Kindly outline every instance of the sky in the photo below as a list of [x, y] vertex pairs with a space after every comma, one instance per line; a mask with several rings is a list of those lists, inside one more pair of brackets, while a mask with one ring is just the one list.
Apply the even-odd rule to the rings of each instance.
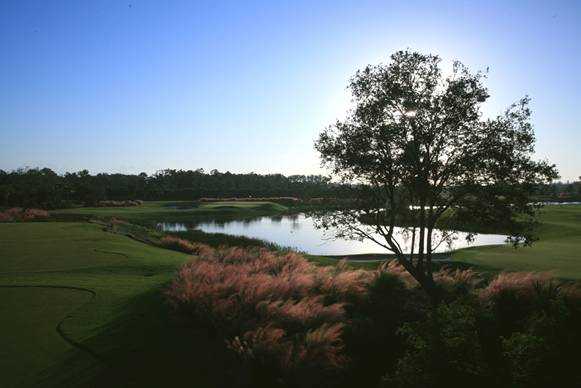
[[489, 69], [488, 87], [491, 95], [484, 112], [494, 116], [526, 94], [532, 98], [533, 120], [537, 137], [536, 156], [556, 164], [563, 180], [573, 180], [581, 174], [581, 1], [283, 1], [143, 1], [139, 0], [43, 1], [4, 0], [0, 2], [0, 169], [9, 170], [22, 167], [49, 167], [60, 173], [85, 169], [91, 172], [151, 173], [164, 168], [293, 174], [323, 173], [313, 143], [319, 132], [344, 114], [350, 103], [347, 82], [358, 68], [387, 61], [394, 51], [406, 48], [441, 55], [445, 65], [458, 59], [474, 70]]

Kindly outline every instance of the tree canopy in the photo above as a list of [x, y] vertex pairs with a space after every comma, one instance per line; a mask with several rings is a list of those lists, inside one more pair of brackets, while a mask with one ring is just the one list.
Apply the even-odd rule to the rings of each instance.
[[[359, 183], [360, 210], [346, 210], [321, 217], [321, 227], [334, 227], [338, 237], [370, 239], [395, 254], [404, 267], [429, 293], [434, 287], [432, 273], [432, 254], [439, 245], [454, 238], [454, 227], [469, 220], [500, 225], [512, 236], [513, 241], [529, 243], [533, 240], [532, 227], [538, 206], [530, 202], [537, 185], [546, 184], [558, 177], [554, 165], [533, 159], [535, 140], [528, 97], [524, 97], [495, 118], [483, 118], [481, 107], [490, 96], [485, 84], [486, 72], [472, 72], [459, 62], [454, 62], [451, 74], [444, 76], [439, 56], [400, 50], [392, 55], [390, 63], [366, 67], [355, 74], [349, 84], [353, 99], [353, 107], [345, 120], [338, 121], [324, 130], [315, 144], [323, 162], [342, 182]], [[412, 242], [407, 250], [398, 242], [397, 234], [405, 234]], [[436, 227], [443, 230], [435, 234]]]

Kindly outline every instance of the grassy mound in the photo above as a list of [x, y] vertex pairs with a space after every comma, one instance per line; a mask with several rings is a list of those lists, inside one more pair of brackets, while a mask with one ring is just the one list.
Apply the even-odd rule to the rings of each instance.
[[581, 205], [554, 205], [545, 207], [542, 211], [538, 234], [539, 240], [530, 247], [515, 249], [509, 246], [487, 246], [464, 249], [455, 252], [453, 256], [454, 261], [473, 265], [482, 270], [501, 271], [551, 271], [559, 278], [577, 280], [581, 279]]
[[190, 222], [196, 217], [215, 217], [235, 215], [239, 217], [249, 217], [282, 213], [288, 210], [286, 206], [270, 202], [245, 202], [241, 201], [231, 202], [214, 202], [196, 203], [189, 201], [147, 201], [139, 206], [127, 207], [89, 207], [66, 209], [52, 211], [51, 214], [58, 216], [72, 216], [102, 218], [118, 217], [131, 222], [138, 222], [143, 224], [154, 225], [158, 222]]
[[[184, 254], [149, 246], [118, 235], [104, 232], [101, 226], [93, 224], [44, 222], [40, 223], [16, 223], [0, 224], [0, 268], [1, 324], [0, 331], [10, 334], [2, 337], [2, 356], [0, 360], [0, 372], [3, 386], [14, 386], [20, 384], [27, 386], [47, 385], [52, 386], [74, 381], [79, 384], [86, 378], [102, 373], [105, 367], [84, 351], [71, 346], [58, 334], [56, 326], [63, 318], [68, 317], [61, 325], [62, 331], [71, 339], [90, 348], [96, 353], [108, 357], [117, 352], [123, 353], [127, 340], [110, 335], [123, 327], [123, 323], [149, 311], [159, 310], [157, 297], [146, 298], [141, 312], [136, 311], [134, 301], [153, 290], [157, 290], [171, 278], [176, 268], [188, 258]], [[88, 293], [64, 288], [73, 287], [90, 290], [97, 295], [87, 304]]]
[[[0, 283], [1, 311], [4, 336], [0, 364], [3, 386], [155, 386], [189, 384], [201, 386], [230, 386], [235, 383], [283, 383], [289, 386], [377, 386], [382, 377], [387, 386], [425, 386], [426, 381], [440, 381], [442, 386], [453, 384], [449, 375], [475, 386], [475, 378], [488, 382], [527, 386], [535, 382], [558, 381], [565, 387], [574, 377], [570, 360], [581, 344], [577, 329], [581, 323], [579, 297], [543, 275], [528, 274], [500, 275], [487, 284], [470, 271], [438, 271], [436, 278], [445, 291], [446, 305], [433, 311], [410, 277], [394, 264], [375, 271], [355, 271], [343, 264], [337, 268], [320, 268], [293, 254], [252, 249], [223, 251], [171, 237], [161, 243], [170, 248], [200, 255], [203, 259], [190, 262], [188, 254], [157, 248], [108, 232], [95, 223], [0, 223]], [[575, 236], [575, 218], [555, 217], [556, 225], [571, 225], [570, 235], [553, 233], [551, 225], [545, 232], [553, 239]], [[171, 296], [174, 311], [165, 303], [162, 291], [170, 279], [176, 279]], [[179, 275], [175, 278], [176, 270], [186, 263]]]
[[37, 375], [55, 360], [74, 349], [59, 334], [55, 329], [69, 313], [90, 300], [91, 294], [77, 290], [39, 287], [30, 288], [26, 287], [0, 287], [0, 314], [3, 318], [2, 329], [3, 334], [0, 338], [0, 372], [2, 376], [2, 387], [13, 387], [19, 385], [34, 385]]

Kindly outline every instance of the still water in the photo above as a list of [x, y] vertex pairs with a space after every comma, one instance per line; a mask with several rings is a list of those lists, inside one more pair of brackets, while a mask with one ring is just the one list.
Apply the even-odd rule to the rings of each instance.
[[[159, 223], [157, 227], [164, 231], [175, 232], [184, 232], [190, 229], [197, 229], [209, 233], [221, 233], [256, 238], [275, 243], [284, 247], [290, 247], [308, 253], [318, 255], [344, 255], [378, 253], [390, 253], [382, 247], [371, 241], [363, 241], [336, 239], [332, 238], [333, 232], [317, 229], [312, 218], [302, 214], [289, 216], [265, 217], [248, 220], [237, 220], [224, 222], [210, 221], [191, 225], [180, 223]], [[467, 234], [463, 232], [458, 232], [455, 240], [449, 243], [442, 243], [434, 252], [443, 252], [473, 246], [504, 244], [506, 239], [505, 235], [481, 234], [477, 235], [473, 241], [469, 243], [465, 238]], [[411, 240], [398, 232], [397, 238], [404, 251], [409, 253], [411, 246]], [[442, 233], [436, 230], [433, 241], [440, 241]]]

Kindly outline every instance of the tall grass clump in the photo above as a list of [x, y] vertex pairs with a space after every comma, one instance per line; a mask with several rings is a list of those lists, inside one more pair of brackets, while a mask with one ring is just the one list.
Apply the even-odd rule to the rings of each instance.
[[162, 248], [170, 249], [189, 254], [197, 255], [211, 251], [211, 248], [207, 245], [190, 241], [173, 236], [165, 236], [160, 239], [159, 244]]
[[547, 273], [502, 273], [492, 278], [488, 284], [475, 283], [473, 274], [447, 270], [435, 276], [444, 288], [453, 283], [453, 288], [462, 290], [438, 305], [429, 307], [424, 318], [403, 323], [399, 330], [404, 350], [391, 372], [386, 374], [384, 381], [386, 387], [445, 387], [463, 385], [486, 387], [493, 385], [521, 387], [581, 386], [581, 373], [577, 365], [578, 353], [581, 346], [581, 294], [578, 288], [558, 282]]
[[45, 219], [49, 218], [49, 212], [45, 210], [41, 209], [27, 208], [28, 209], [18, 208], [11, 208], [0, 213], [0, 222], [23, 221], [29, 221], [34, 220]]
[[234, 351], [245, 365], [253, 365], [249, 370], [275, 371], [272, 378], [289, 386], [332, 386], [346, 370], [350, 359], [345, 351], [344, 332], [350, 322], [347, 312], [348, 306], [367, 298], [369, 285], [373, 283], [377, 275], [372, 271], [350, 270], [346, 266], [330, 267], [320, 267], [313, 264], [297, 253], [277, 253], [260, 249], [224, 248], [201, 252], [198, 258], [183, 266], [167, 293], [170, 302], [181, 317], [192, 320], [225, 337], [229, 348]]
[[4, 212], [0, 212], [0, 222], [9, 222], [13, 220], [13, 218], [9, 215]]
[[490, 317], [487, 328], [498, 340], [496, 344], [501, 353], [499, 357], [505, 364], [505, 374], [508, 381], [515, 386], [537, 387], [552, 386], [581, 386], [581, 373], [576, 362], [581, 344], [581, 294], [577, 287], [559, 282], [548, 273], [527, 273], [502, 273], [492, 280], [488, 286], [479, 292], [485, 313]]
[[[516, 387], [581, 386], [581, 375], [576, 356], [581, 346], [581, 292], [577, 287], [560, 284], [548, 274], [530, 273], [501, 273], [487, 282], [472, 270], [442, 269], [433, 274], [443, 297], [438, 305], [427, 297], [395, 260], [375, 270], [354, 270], [345, 262], [326, 267], [316, 266], [295, 252], [272, 252], [264, 248], [195, 248], [196, 258], [182, 267], [167, 291], [167, 297], [178, 318], [183, 322], [207, 329], [208, 333], [224, 340], [226, 347], [236, 359], [237, 386], [325, 387], [376, 386], [395, 387], [448, 387], [460, 384], [481, 387], [494, 385]], [[176, 238], [168, 238], [164, 244], [188, 250], [188, 245]]]

